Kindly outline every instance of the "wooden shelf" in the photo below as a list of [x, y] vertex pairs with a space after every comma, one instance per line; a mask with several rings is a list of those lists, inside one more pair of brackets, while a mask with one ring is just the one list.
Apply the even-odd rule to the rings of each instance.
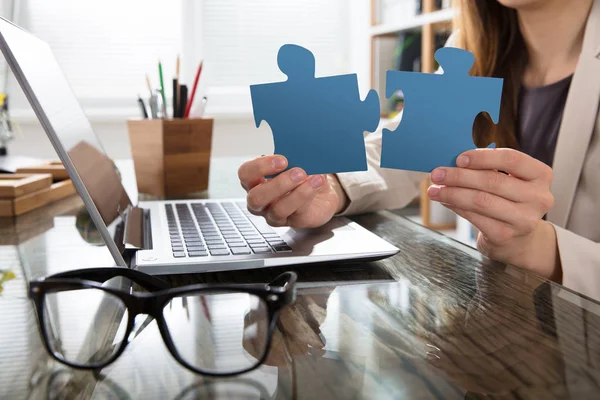
[[452, 8], [421, 14], [413, 18], [394, 24], [386, 24], [373, 26], [371, 29], [371, 36], [374, 37], [392, 35], [405, 31], [421, 27], [425, 25], [434, 24], [445, 22], [451, 22], [457, 11], [453, 8]]
[[[377, 2], [382, 0], [371, 0], [371, 27], [370, 31], [371, 51], [371, 87], [380, 91], [386, 87], [381, 82], [391, 61], [390, 55], [393, 54], [398, 34], [406, 31], [419, 30], [421, 34], [421, 72], [433, 74], [435, 66], [434, 52], [436, 45], [436, 33], [441, 29], [445, 30], [452, 27], [453, 19], [456, 15], [458, 10], [454, 8], [435, 10], [435, 0], [422, 0], [422, 14], [409, 18], [405, 21], [394, 23], [376, 24]], [[437, 204], [432, 204], [427, 195], [427, 189], [431, 181], [427, 178], [421, 183], [421, 195], [419, 199], [422, 224], [432, 229], [454, 229], [455, 225], [454, 220], [450, 221], [440, 219], [438, 213], [432, 213], [432, 208], [443, 207]], [[386, 100], [380, 94], [380, 101]]]

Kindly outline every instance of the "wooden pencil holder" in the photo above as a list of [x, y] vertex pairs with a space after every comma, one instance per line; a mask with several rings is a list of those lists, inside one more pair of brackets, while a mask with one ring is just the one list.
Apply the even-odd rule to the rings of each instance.
[[137, 182], [138, 192], [158, 196], [164, 198], [170, 198], [204, 191], [208, 189], [209, 179], [210, 159], [212, 143], [213, 119], [145, 119], [128, 121], [128, 129]]

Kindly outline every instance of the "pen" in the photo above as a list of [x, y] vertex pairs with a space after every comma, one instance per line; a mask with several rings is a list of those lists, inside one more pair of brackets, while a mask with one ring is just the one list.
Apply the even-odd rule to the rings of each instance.
[[173, 118], [178, 118], [180, 117], [179, 112], [180, 103], [179, 102], [179, 83], [178, 85], [177, 79], [173, 79], [173, 97], [172, 110], [172, 114]]
[[152, 119], [156, 119], [157, 117], [158, 110], [157, 109], [157, 98], [156, 94], [152, 93], [149, 100], [150, 108]]
[[148, 114], [146, 109], [145, 104], [141, 97], [140, 97], [138, 93], [138, 102], [140, 106], [141, 111], [143, 119], [148, 119]]
[[159, 73], [160, 91], [162, 103], [162, 110], [163, 118], [167, 117], [166, 116], [166, 100], [164, 88], [163, 74], [161, 61], [159, 59], [158, 67]]
[[200, 75], [202, 70], [203, 62], [200, 62], [194, 81], [194, 83], [190, 94], [190, 98], [185, 109], [184, 116], [184, 118], [188, 118], [197, 88], [198, 83]]
[[[175, 91], [173, 94], [173, 117], [183, 117], [183, 115], [179, 115], [178, 109], [179, 109], [179, 104], [181, 103], [180, 90], [180, 59], [179, 55], [177, 55], [176, 64]], [[174, 115], [177, 113], [178, 115]]]
[[184, 110], [186, 109], [188, 102], [187, 97], [188, 92], [187, 85], [180, 85], [181, 97], [181, 102], [180, 106], [179, 111], [178, 111], [182, 118], [186, 118], [185, 115]]
[[162, 101], [162, 94], [160, 90], [156, 89], [156, 93], [155, 96], [156, 102], [157, 118], [161, 119], [162, 118], [166, 118], [165, 109], [165, 105]]

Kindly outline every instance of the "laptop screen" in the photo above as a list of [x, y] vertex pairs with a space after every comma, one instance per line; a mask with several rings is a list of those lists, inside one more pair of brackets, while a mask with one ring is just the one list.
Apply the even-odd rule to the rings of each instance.
[[48, 44], [0, 17], [0, 45], [2, 52], [54, 147], [66, 168], [75, 186], [114, 257], [118, 255], [118, 264], [122, 264], [122, 258], [113, 239], [114, 224], [118, 219], [119, 213], [126, 210], [131, 202], [122, 185], [116, 166], [107, 156], [101, 144], [61, 69]]

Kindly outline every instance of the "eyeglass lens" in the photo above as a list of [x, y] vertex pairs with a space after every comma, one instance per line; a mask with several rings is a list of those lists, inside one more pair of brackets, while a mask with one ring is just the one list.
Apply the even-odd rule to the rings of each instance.
[[177, 352], [184, 361], [198, 370], [215, 373], [235, 373], [255, 366], [267, 350], [269, 319], [267, 307], [264, 301], [255, 295], [245, 293], [199, 292], [175, 298], [163, 308], [163, 314], [170, 335]]
[[128, 319], [128, 311], [121, 299], [103, 290], [92, 288], [78, 289], [47, 293], [45, 297], [43, 315], [45, 332], [48, 339], [50, 350], [60, 359], [79, 366], [94, 366], [101, 365], [111, 359], [119, 349], [125, 339], [126, 328]]

